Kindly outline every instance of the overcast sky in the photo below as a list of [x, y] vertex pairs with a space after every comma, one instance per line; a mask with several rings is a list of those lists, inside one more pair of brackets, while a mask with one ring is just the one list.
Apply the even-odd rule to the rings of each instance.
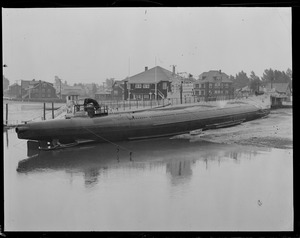
[[21, 79], [28, 80], [34, 79], [54, 82], [54, 75], [58, 76], [70, 84], [82, 82], [87, 83], [102, 83], [107, 78], [114, 78], [120, 80], [143, 71], [145, 67], [152, 68], [155, 64], [172, 71], [171, 65], [176, 65], [176, 72], [184, 72], [191, 73], [196, 77], [204, 71], [215, 70], [221, 70], [229, 75], [234, 75], [242, 70], [248, 74], [253, 70], [258, 76], [262, 76], [264, 69], [270, 68], [280, 70], [292, 69], [291, 24], [291, 8], [143, 8], [139, 8], [119, 8], [21, 9], [2, 9], [3, 39], [3, 63], [9, 67], [3, 68], [4, 76], [8, 78], [12, 84]]

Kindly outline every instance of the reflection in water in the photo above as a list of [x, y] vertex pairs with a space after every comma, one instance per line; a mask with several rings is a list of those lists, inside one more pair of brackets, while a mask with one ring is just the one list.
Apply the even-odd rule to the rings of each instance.
[[249, 154], [248, 158], [259, 153], [245, 147], [225, 145], [218, 145], [218, 150], [215, 149], [216, 144], [202, 141], [192, 142], [188, 140], [176, 139], [156, 139], [154, 140], [132, 142], [125, 142], [119, 143], [119, 147], [109, 144], [92, 144], [55, 151], [39, 151], [37, 154], [19, 162], [17, 169], [18, 173], [28, 173], [45, 172], [53, 170], [63, 170], [67, 173], [79, 173], [83, 174], [86, 186], [91, 187], [98, 183], [99, 177], [101, 177], [101, 170], [106, 170], [130, 168], [141, 170], [146, 168], [152, 169], [153, 165], [166, 166], [166, 172], [171, 175], [172, 184], [176, 185], [181, 181], [187, 181], [193, 175], [193, 166], [199, 161], [204, 161], [207, 170], [211, 161], [217, 161], [219, 166], [223, 160], [231, 159], [238, 161], [242, 154]]
[[169, 174], [170, 172], [171, 177], [171, 181], [173, 185], [177, 185], [182, 182], [187, 182], [190, 178], [192, 175], [192, 165], [193, 161], [187, 160], [182, 160], [184, 161], [179, 161], [171, 162], [167, 163], [166, 169]]
[[98, 169], [92, 168], [88, 170], [85, 170], [84, 172], [84, 176], [85, 184], [87, 187], [97, 184], [98, 180], [98, 177], [100, 173]]

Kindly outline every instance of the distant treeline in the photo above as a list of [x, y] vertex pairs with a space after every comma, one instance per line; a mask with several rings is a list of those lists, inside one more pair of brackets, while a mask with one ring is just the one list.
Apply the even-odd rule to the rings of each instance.
[[233, 82], [234, 88], [241, 88], [247, 86], [249, 86], [251, 90], [255, 91], [257, 90], [259, 86], [263, 86], [270, 82], [275, 83], [289, 83], [292, 88], [292, 71], [289, 67], [284, 73], [284, 71], [274, 70], [270, 68], [271, 69], [265, 69], [262, 77], [258, 77], [252, 70], [250, 76], [248, 77], [246, 73], [242, 71], [237, 74], [234, 76], [230, 75], [230, 78]]

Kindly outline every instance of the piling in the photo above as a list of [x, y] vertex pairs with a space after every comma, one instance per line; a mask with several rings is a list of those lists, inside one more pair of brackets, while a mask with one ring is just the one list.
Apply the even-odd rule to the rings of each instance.
[[44, 103], [43, 110], [43, 117], [45, 121], [46, 119], [46, 103]]
[[6, 125], [8, 125], [8, 103], [6, 103]]
[[52, 102], [52, 119], [54, 119], [54, 102]]

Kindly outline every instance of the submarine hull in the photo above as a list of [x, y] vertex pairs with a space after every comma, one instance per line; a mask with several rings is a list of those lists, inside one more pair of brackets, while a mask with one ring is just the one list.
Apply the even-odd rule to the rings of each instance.
[[181, 134], [200, 129], [204, 130], [224, 127], [230, 125], [234, 125], [244, 121], [254, 120], [270, 114], [268, 109], [263, 110], [253, 105], [240, 105], [226, 108], [213, 109], [204, 111], [199, 109], [199, 107], [194, 107], [181, 109], [167, 110], [166, 109], [147, 112], [126, 113], [95, 118], [76, 118], [46, 121], [30, 123], [18, 126], [16, 130], [19, 139], [33, 140], [50, 142], [54, 140], [58, 140], [62, 143], [67, 143], [78, 140], [92, 140], [102, 142], [106, 142], [128, 140], [135, 140], [159, 137], [171, 136]]

